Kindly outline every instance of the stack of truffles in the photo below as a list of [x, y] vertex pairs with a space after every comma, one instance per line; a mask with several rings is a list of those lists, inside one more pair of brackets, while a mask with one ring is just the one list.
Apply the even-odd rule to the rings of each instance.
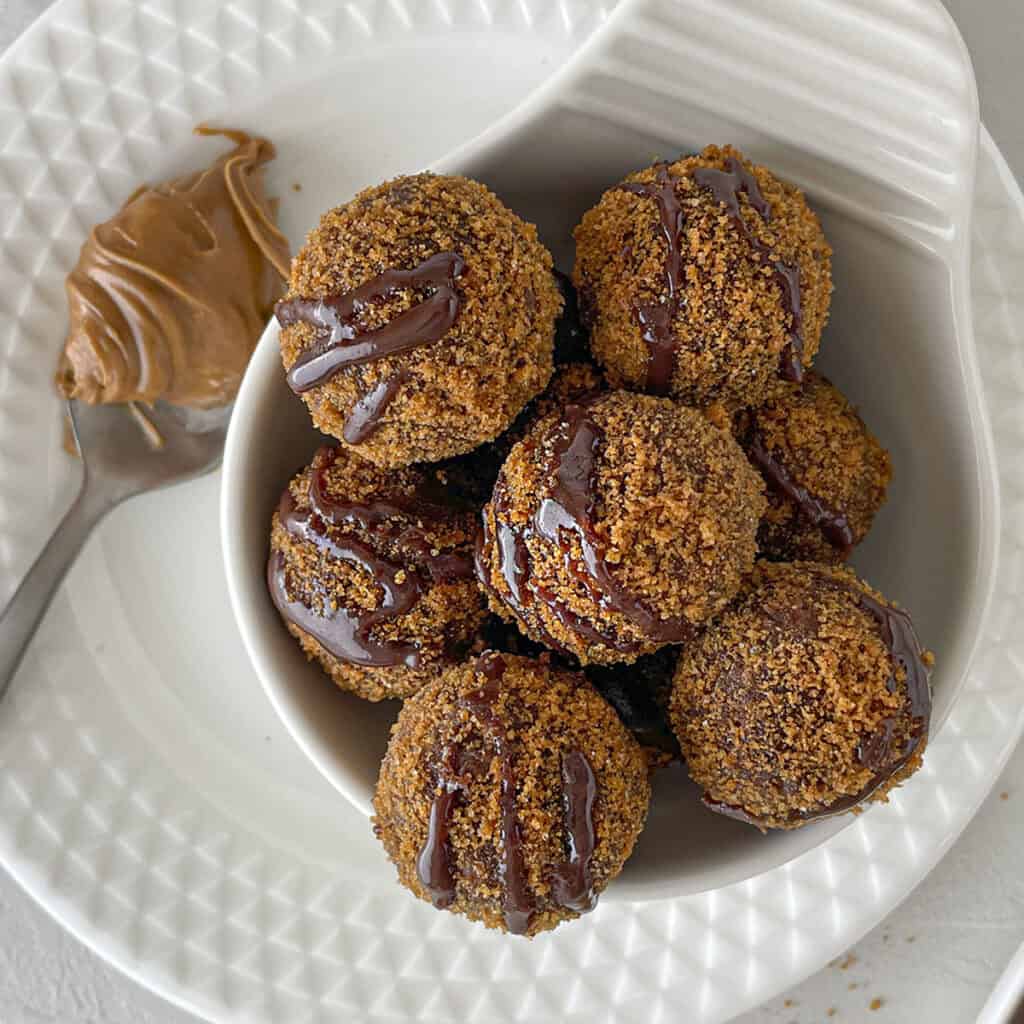
[[403, 699], [376, 787], [374, 828], [406, 888], [434, 905], [509, 932], [533, 935], [586, 912], [628, 859], [646, 818], [653, 770], [681, 757], [710, 810], [768, 829], [792, 828], [881, 799], [920, 766], [930, 724], [930, 656], [919, 643], [908, 615], [843, 566], [883, 503], [891, 473], [888, 456], [838, 389], [812, 370], [831, 300], [830, 248], [802, 193], [730, 148], [707, 147], [702, 153], [642, 169], [608, 190], [577, 226], [573, 281], [558, 273], [534, 230], [478, 182], [424, 174], [383, 183], [324, 216], [293, 263], [289, 289], [277, 307], [286, 380], [320, 429], [334, 438], [287, 487], [272, 520], [267, 586], [287, 628], [339, 687], [368, 700]]

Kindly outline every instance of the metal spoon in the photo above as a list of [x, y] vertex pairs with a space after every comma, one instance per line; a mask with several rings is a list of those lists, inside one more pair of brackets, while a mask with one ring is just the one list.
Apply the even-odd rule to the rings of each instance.
[[977, 1019], [976, 1024], [1024, 1024], [1024, 946], [1022, 944], [996, 984]]
[[231, 407], [197, 411], [158, 403], [143, 414], [155, 433], [139, 429], [124, 405], [90, 406], [70, 400], [66, 406], [84, 469], [81, 486], [74, 501], [0, 615], [0, 700], [6, 693], [25, 652], [57, 588], [93, 530], [102, 518], [127, 498], [201, 476], [220, 465]]

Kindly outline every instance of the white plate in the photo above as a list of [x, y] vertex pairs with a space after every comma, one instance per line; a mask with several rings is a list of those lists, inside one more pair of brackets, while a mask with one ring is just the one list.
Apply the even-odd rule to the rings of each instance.
[[[1003, 479], [1003, 558], [980, 657], [914, 784], [821, 847], [758, 879], [698, 896], [644, 904], [606, 903], [584, 924], [526, 943], [507, 940], [417, 903], [396, 886], [361, 817], [345, 805], [286, 737], [252, 676], [232, 623], [220, 567], [216, 477], [123, 508], [90, 544], [62, 592], [0, 715], [0, 861], [68, 928], [146, 985], [212, 1019], [252, 1022], [357, 1019], [722, 1020], [794, 983], [849, 945], [895, 906], [953, 842], [997, 775], [1024, 724], [1024, 645], [1019, 632], [1024, 596], [1024, 433], [1019, 410], [1024, 391], [1024, 202], [989, 139], [979, 166], [974, 294], [977, 337]], [[475, 131], [511, 105], [577, 42], [590, 23], [564, 25], [565, 5], [508, 3], [237, 4], [212, 10], [208, 0], [59, 3], [0, 65], [0, 239], [0, 566], [9, 589], [66, 497], [74, 472], [59, 451], [60, 423], [48, 381], [65, 319], [61, 283], [86, 229], [139, 181], [186, 167], [216, 145], [186, 140], [192, 122], [232, 111], [231, 122], [266, 129], [282, 146], [272, 180], [286, 200], [286, 225], [296, 238], [336, 196], [389, 171], [427, 163], [457, 140], [453, 123], [415, 116], [457, 101], [460, 131]], [[395, 61], [423, 63], [423, 87], [414, 97], [387, 91]], [[316, 171], [324, 146], [345, 157], [351, 178], [328, 183]], [[309, 67], [320, 67], [316, 87], [298, 92]]]

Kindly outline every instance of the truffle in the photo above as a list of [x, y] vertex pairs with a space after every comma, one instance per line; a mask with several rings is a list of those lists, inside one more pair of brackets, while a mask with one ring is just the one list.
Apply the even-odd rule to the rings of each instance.
[[447, 672], [404, 704], [392, 733], [375, 792], [375, 831], [398, 870], [399, 881], [420, 898], [500, 930], [532, 936], [588, 911], [630, 855], [646, 816], [650, 797], [646, 763], [641, 748], [581, 674], [555, 669], [544, 661], [489, 652]]
[[841, 392], [826, 379], [809, 370], [802, 385], [776, 381], [763, 405], [738, 416], [740, 444], [766, 481], [769, 506], [758, 532], [759, 551], [763, 557], [776, 561], [806, 560], [836, 563], [844, 561], [867, 534], [877, 511], [884, 503], [892, 472], [888, 455]]
[[436, 676], [440, 668], [465, 656], [486, 616], [483, 599], [473, 579], [471, 552], [475, 527], [472, 513], [452, 506], [431, 491], [423, 474], [411, 468], [386, 472], [342, 449], [322, 448], [311, 464], [290, 482], [273, 517], [267, 579], [271, 596], [288, 628], [310, 658], [318, 661], [339, 687], [370, 700], [407, 697]]
[[528, 636], [559, 652], [573, 654], [584, 664], [632, 661], [667, 644], [682, 642], [735, 595], [755, 556], [757, 525], [765, 506], [761, 481], [729, 432], [712, 425], [700, 413], [663, 398], [615, 391], [575, 404], [539, 421], [510, 453], [483, 514], [483, 530], [477, 549], [477, 573], [497, 613], [515, 620]]
[[425, 174], [397, 179], [362, 192], [350, 202], [325, 214], [295, 259], [288, 294], [277, 308], [282, 356], [290, 387], [305, 400], [316, 426], [386, 468], [433, 461], [472, 450], [506, 430], [526, 403], [546, 386], [552, 372], [554, 324], [563, 303], [553, 276], [551, 256], [538, 241], [534, 227], [522, 221], [481, 184], [462, 178]]
[[778, 564], [760, 563], [742, 597], [692, 644], [681, 650], [669, 711], [692, 779], [703, 788], [709, 808], [761, 827], [789, 829], [881, 799], [919, 767], [927, 741], [931, 706], [930, 679], [931, 654], [922, 650], [908, 614], [884, 599], [847, 569], [812, 563]]
[[576, 228], [577, 257], [573, 275], [595, 358], [605, 369], [612, 385], [671, 395], [696, 406], [720, 402], [732, 409], [758, 404], [770, 383], [781, 375], [796, 380], [814, 358], [827, 317], [831, 291], [830, 248], [802, 193], [729, 147], [708, 146], [701, 154], [647, 167], [606, 192]]

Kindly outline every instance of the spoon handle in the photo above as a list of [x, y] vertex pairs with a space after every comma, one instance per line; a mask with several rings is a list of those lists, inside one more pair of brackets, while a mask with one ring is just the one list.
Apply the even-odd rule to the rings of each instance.
[[0, 613], [0, 701], [4, 697], [32, 638], [55, 592], [95, 526], [111, 507], [110, 502], [99, 500], [86, 479], [74, 502], [19, 585], [7, 606]]

